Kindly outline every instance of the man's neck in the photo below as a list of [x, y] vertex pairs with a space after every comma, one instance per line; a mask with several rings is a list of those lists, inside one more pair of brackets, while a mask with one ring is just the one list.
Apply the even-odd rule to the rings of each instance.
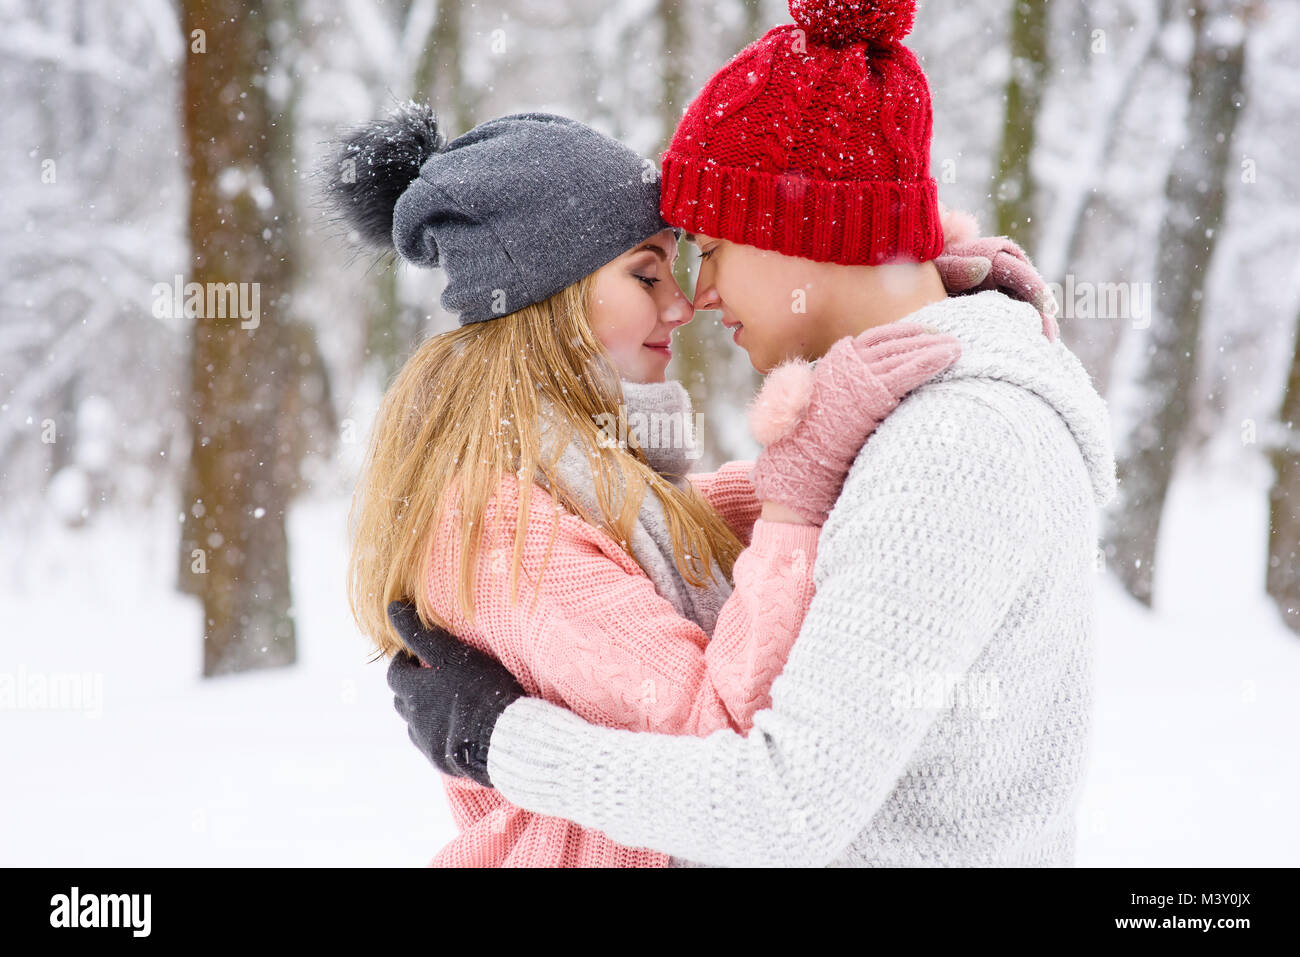
[[826, 312], [827, 326], [833, 337], [824, 344], [826, 349], [837, 340], [846, 336], [857, 336], [870, 329], [902, 319], [922, 308], [947, 298], [947, 293], [937, 269], [932, 262], [917, 264], [900, 264], [872, 267], [859, 281], [844, 284], [832, 307]]

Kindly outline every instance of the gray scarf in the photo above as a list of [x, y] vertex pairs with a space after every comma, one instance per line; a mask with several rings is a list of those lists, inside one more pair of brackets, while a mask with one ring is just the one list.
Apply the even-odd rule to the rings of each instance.
[[[687, 488], [686, 474], [692, 459], [698, 457], [691, 400], [684, 387], [677, 381], [644, 384], [622, 380], [626, 410], [626, 430], [637, 437], [651, 467], [678, 488]], [[662, 503], [654, 492], [646, 490], [628, 546], [637, 562], [650, 578], [659, 594], [670, 602], [680, 615], [694, 622], [711, 637], [721, 608], [733, 590], [715, 561], [712, 566], [715, 580], [697, 588], [684, 580], [673, 559], [673, 547]], [[602, 525], [591, 466], [576, 441], [569, 441], [555, 466], [567, 492], [584, 510], [589, 523]], [[543, 443], [551, 433], [549, 418], [544, 412], [540, 425]], [[617, 437], [617, 420], [606, 428], [612, 439]], [[539, 484], [547, 486], [545, 478], [538, 475]]]

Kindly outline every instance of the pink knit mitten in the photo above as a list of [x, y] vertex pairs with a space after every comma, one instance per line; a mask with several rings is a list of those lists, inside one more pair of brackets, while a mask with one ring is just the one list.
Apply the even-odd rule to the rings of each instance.
[[949, 296], [996, 289], [1014, 299], [1030, 303], [1038, 310], [1042, 318], [1044, 335], [1051, 341], [1057, 339], [1059, 332], [1056, 318], [1058, 307], [1050, 291], [1021, 248], [1007, 237], [978, 237], [978, 223], [968, 212], [941, 207], [941, 221], [945, 238], [945, 246], [940, 256], [934, 260]]
[[749, 410], [751, 427], [757, 439], [766, 446], [757, 459], [751, 477], [760, 501], [782, 504], [813, 525], [822, 525], [839, 495], [850, 467], [865, 441], [905, 395], [953, 364], [960, 355], [960, 342], [949, 336], [931, 333], [915, 323], [895, 322], [837, 341], [813, 367], [804, 360], [790, 360], [771, 371]]

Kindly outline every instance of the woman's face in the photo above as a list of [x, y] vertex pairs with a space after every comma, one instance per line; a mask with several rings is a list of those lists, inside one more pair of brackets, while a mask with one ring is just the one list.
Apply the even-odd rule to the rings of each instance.
[[602, 267], [595, 273], [589, 317], [594, 334], [604, 347], [623, 378], [642, 383], [665, 381], [665, 371], [672, 357], [671, 340], [673, 329], [693, 319], [694, 309], [674, 278], [672, 267], [677, 255], [677, 239], [672, 229], [666, 229]]
[[816, 316], [810, 315], [823, 296], [813, 294], [819, 280], [818, 263], [699, 234], [686, 236], [697, 246], [701, 258], [693, 306], [696, 310], [720, 310], [722, 324], [733, 331], [733, 340], [748, 353], [753, 367], [764, 375], [784, 360], [798, 356], [814, 360], [820, 355]]

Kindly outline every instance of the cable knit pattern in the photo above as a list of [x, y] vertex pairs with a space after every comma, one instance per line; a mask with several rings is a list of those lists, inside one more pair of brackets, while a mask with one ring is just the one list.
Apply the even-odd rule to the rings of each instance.
[[907, 317], [962, 340], [963, 358], [903, 400], [861, 451], [823, 531], [814, 573], [817, 592], [786, 666], [771, 688], [771, 707], [756, 713], [748, 737], [724, 730], [705, 738], [677, 738], [596, 727], [552, 703], [524, 698], [507, 708], [495, 727], [488, 758], [492, 780], [513, 803], [604, 830], [611, 838], [716, 865], [886, 866], [971, 865], [1060, 866], [1073, 863], [1076, 811], [1090, 734], [1092, 698], [1091, 632], [1098, 510], [1115, 495], [1115, 467], [1105, 407], [1081, 365], [1062, 343], [1045, 340], [1037, 311], [993, 291], [931, 305]]
[[753, 461], [738, 461], [725, 464], [715, 473], [692, 473], [687, 475], [687, 479], [709, 502], [731, 527], [746, 546], [751, 543], [754, 526], [761, 513], [762, 504], [757, 498], [750, 478], [754, 465]]
[[[738, 462], [711, 474], [686, 477], [749, 545], [734, 565], [734, 582], [710, 635], [658, 591], [657, 584], [608, 534], [566, 511], [558, 511], [541, 485], [531, 491], [517, 602], [511, 598], [510, 573], [520, 489], [515, 476], [507, 476], [489, 504], [475, 587], [477, 617], [473, 624], [458, 612], [455, 599], [460, 550], [451, 514], [446, 514], [437, 532], [427, 592], [434, 609], [462, 640], [503, 662], [530, 694], [567, 707], [598, 725], [671, 734], [704, 735], [719, 729], [748, 731], [753, 713], [767, 705], [771, 682], [781, 669], [813, 594], [812, 573], [819, 533], [816, 528], [757, 520], [760, 506], [746, 477], [752, 463]], [[654, 867], [689, 864], [658, 851], [618, 844], [600, 832], [518, 808], [496, 791], [467, 780], [443, 778], [460, 835], [433, 859], [433, 866]], [[557, 535], [543, 573], [552, 529]]]
[[911, 15], [902, 10], [915, 0], [898, 0], [886, 20], [876, 17], [875, 5], [847, 4], [828, 16], [825, 0], [791, 6], [796, 23], [776, 26], [737, 54], [713, 76], [687, 108], [663, 157], [660, 210], [665, 220], [687, 230], [793, 256], [846, 264], [878, 264], [899, 258], [927, 261], [939, 256], [943, 243], [935, 181], [929, 172], [933, 112], [927, 79], [915, 55], [900, 42], [911, 27]]

